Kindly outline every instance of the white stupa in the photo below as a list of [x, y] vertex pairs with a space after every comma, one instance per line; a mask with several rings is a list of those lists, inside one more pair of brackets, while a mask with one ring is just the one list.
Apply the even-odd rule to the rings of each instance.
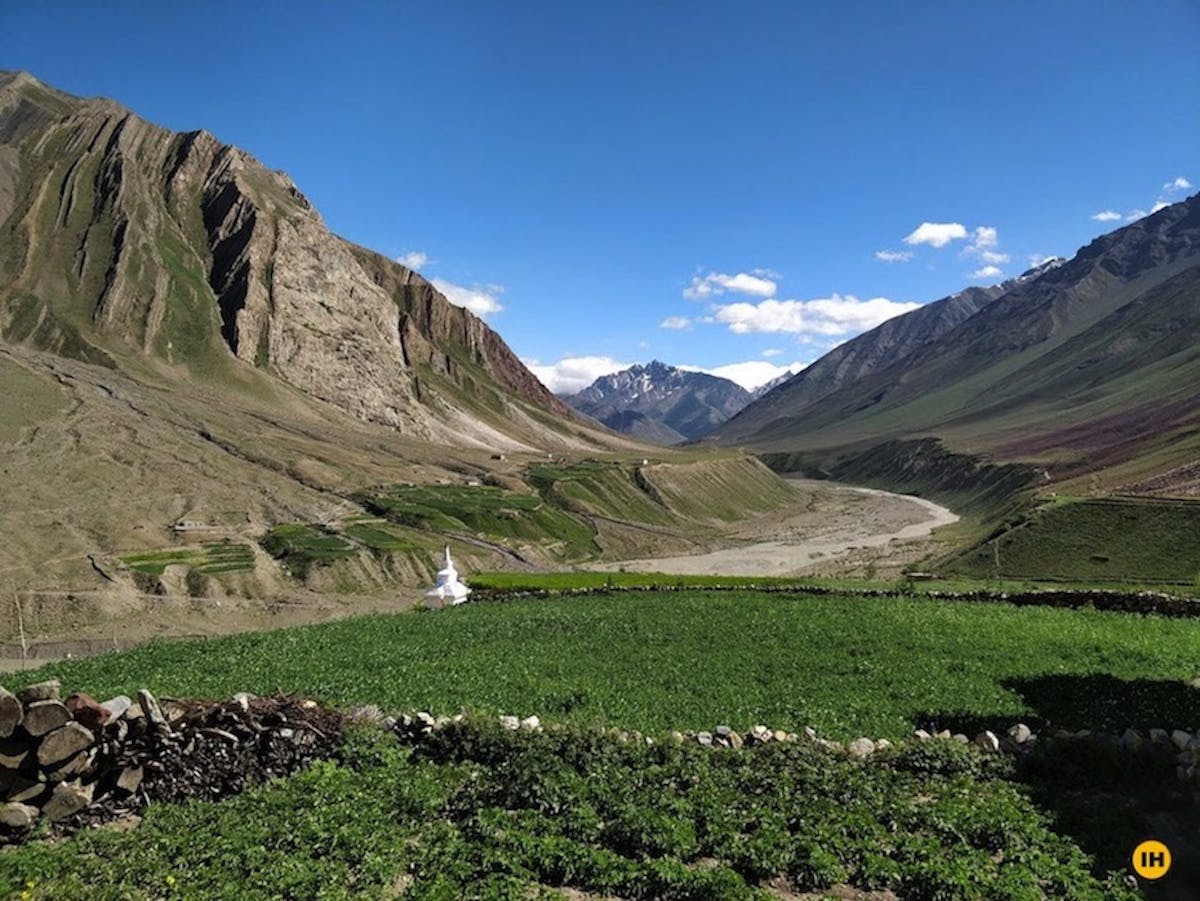
[[471, 589], [466, 585], [459, 581], [457, 571], [451, 558], [448, 544], [445, 550], [445, 567], [438, 572], [436, 585], [425, 593], [426, 603], [429, 608], [439, 608], [448, 605], [457, 605], [466, 601]]

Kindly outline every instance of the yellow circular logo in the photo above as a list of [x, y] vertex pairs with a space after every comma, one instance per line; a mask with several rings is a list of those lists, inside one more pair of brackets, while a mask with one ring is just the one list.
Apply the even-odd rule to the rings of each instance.
[[1135, 871], [1139, 876], [1149, 880], [1156, 880], [1166, 875], [1170, 868], [1172, 860], [1170, 852], [1166, 845], [1156, 840], [1147, 840], [1139, 844], [1134, 850], [1132, 857], [1132, 864]]

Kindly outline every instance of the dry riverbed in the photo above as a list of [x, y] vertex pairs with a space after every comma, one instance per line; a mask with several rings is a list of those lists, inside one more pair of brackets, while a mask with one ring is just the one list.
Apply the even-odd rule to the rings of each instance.
[[774, 514], [740, 524], [730, 536], [737, 544], [706, 553], [630, 560], [592, 565], [591, 569], [603, 571], [646, 571], [693, 575], [748, 575], [785, 576], [805, 574], [845, 574], [870, 569], [895, 570], [928, 554], [937, 543], [930, 535], [935, 529], [958, 521], [959, 517], [945, 507], [920, 498], [873, 489], [794, 478], [794, 485], [811, 495], [806, 509], [785, 516]]

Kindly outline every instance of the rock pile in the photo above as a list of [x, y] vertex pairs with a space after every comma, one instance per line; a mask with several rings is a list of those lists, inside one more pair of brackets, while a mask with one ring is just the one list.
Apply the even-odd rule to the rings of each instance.
[[288, 697], [256, 698], [243, 693], [226, 702], [159, 701], [147, 690], [138, 691], [136, 701], [122, 695], [101, 703], [82, 693], [62, 699], [58, 681], [29, 686], [14, 694], [0, 689], [0, 843], [19, 840], [41, 821], [50, 821], [59, 832], [134, 814], [148, 802], [225, 797], [272, 776], [293, 772], [313, 760], [330, 756], [340, 741], [342, 717], [312, 702]]
[[[1176, 774], [1181, 781], [1200, 786], [1200, 731], [1150, 729], [1144, 735], [1131, 727], [1120, 733], [1060, 730], [1042, 739], [1025, 723], [1015, 723], [1000, 736], [989, 730], [982, 731], [972, 739], [968, 735], [944, 730], [934, 733], [921, 729], [913, 731], [911, 742], [951, 741], [987, 754], [1029, 755], [1038, 750], [1050, 751], [1067, 744], [1085, 742], [1158, 759], [1170, 754], [1176, 765]], [[811, 742], [833, 752], [842, 753], [861, 760], [897, 746], [887, 738], [872, 739], [864, 736], [845, 743], [820, 737], [812, 727], [805, 727], [801, 733], [789, 732], [759, 724], [752, 726], [743, 736], [725, 724], [695, 732], [671, 731], [665, 741], [678, 745], [691, 742], [715, 749], [737, 749], [772, 743]], [[358, 708], [350, 717], [381, 722], [406, 743], [418, 744], [447, 725], [460, 723], [466, 718], [463, 713], [453, 717], [439, 716], [423, 711], [385, 718], [377, 708]], [[544, 731], [540, 720], [535, 714], [524, 718], [503, 714], [497, 719], [502, 728], [513, 731]], [[637, 731], [610, 729], [609, 734], [619, 742], [654, 744], [656, 740]], [[566, 728], [560, 724], [550, 725], [550, 730]]]

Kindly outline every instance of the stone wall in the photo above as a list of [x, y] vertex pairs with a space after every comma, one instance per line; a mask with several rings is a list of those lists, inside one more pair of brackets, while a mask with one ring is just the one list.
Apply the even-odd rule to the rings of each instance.
[[0, 687], [0, 843], [21, 839], [43, 820], [61, 833], [95, 822], [136, 815], [146, 802], [225, 797], [274, 775], [284, 775], [333, 752], [341, 738], [342, 717], [311, 701], [284, 696], [259, 699], [244, 693], [224, 702], [187, 702], [156, 698], [147, 690], [138, 691], [136, 700], [121, 695], [100, 703], [83, 693], [62, 698], [58, 681], [48, 681], [26, 687], [14, 694]]
[[554, 598], [609, 593], [688, 591], [693, 592], [726, 592], [734, 590], [748, 590], [768, 594], [827, 596], [831, 595], [876, 598], [916, 597], [952, 601], [980, 603], [1006, 603], [1018, 606], [1041, 606], [1076, 609], [1087, 608], [1105, 611], [1156, 615], [1179, 618], [1200, 617], [1200, 599], [1186, 597], [1154, 591], [1047, 589], [1023, 591], [1002, 591], [986, 589], [963, 591], [924, 589], [917, 592], [901, 584], [893, 588], [866, 589], [823, 585], [782, 585], [774, 583], [756, 584], [750, 581], [732, 581], [727, 584], [690, 585], [673, 583], [667, 576], [665, 583], [634, 586], [607, 586], [561, 589], [525, 589], [519, 590], [475, 589], [472, 600], [499, 602], [521, 598]]

